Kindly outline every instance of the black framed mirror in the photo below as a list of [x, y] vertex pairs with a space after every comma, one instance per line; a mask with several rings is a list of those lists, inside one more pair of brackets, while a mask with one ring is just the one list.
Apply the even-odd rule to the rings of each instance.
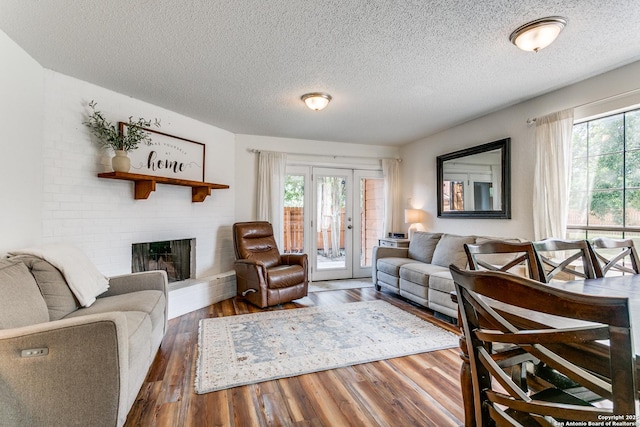
[[500, 140], [442, 155], [437, 157], [437, 216], [445, 218], [478, 218], [511, 219], [511, 212], [510, 151], [510, 137]]

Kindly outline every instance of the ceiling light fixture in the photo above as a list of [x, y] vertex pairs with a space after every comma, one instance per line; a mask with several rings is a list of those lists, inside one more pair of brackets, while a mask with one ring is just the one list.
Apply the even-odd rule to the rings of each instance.
[[512, 32], [509, 38], [512, 43], [523, 50], [537, 52], [551, 44], [557, 37], [567, 24], [567, 20], [559, 16], [553, 16], [536, 20], [523, 25]]
[[325, 108], [331, 100], [333, 98], [329, 94], [320, 92], [312, 92], [314, 93], [309, 93], [302, 95], [301, 100], [304, 101], [308, 108], [315, 111], [319, 111]]

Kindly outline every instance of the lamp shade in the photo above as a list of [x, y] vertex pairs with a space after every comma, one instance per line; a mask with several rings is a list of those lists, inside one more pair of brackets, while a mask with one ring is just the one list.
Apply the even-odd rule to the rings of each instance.
[[404, 211], [405, 223], [410, 224], [418, 223], [421, 222], [421, 210], [417, 209], [405, 209]]
[[329, 94], [318, 92], [309, 93], [302, 95], [301, 99], [304, 101], [308, 108], [315, 111], [319, 111], [325, 108], [331, 100], [333, 98]]
[[530, 22], [516, 29], [510, 36], [510, 41], [522, 50], [536, 52], [550, 45], [556, 39], [567, 23], [566, 19], [558, 16], [554, 16], [540, 19]]

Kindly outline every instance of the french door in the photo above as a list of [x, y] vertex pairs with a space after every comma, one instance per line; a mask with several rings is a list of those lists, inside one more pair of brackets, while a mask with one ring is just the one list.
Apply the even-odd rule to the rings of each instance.
[[377, 243], [377, 238], [382, 237], [383, 199], [382, 171], [310, 167], [288, 167], [285, 193], [284, 252], [306, 252], [309, 256], [311, 280], [329, 280], [368, 277], [371, 273], [371, 250]]

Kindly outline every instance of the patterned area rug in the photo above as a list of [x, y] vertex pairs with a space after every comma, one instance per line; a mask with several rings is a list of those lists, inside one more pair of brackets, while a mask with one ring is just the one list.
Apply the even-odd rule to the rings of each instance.
[[195, 383], [196, 393], [200, 394], [238, 386], [374, 361], [458, 346], [458, 336], [383, 301], [365, 301], [332, 306], [282, 310], [201, 320], [199, 326], [199, 350]]

